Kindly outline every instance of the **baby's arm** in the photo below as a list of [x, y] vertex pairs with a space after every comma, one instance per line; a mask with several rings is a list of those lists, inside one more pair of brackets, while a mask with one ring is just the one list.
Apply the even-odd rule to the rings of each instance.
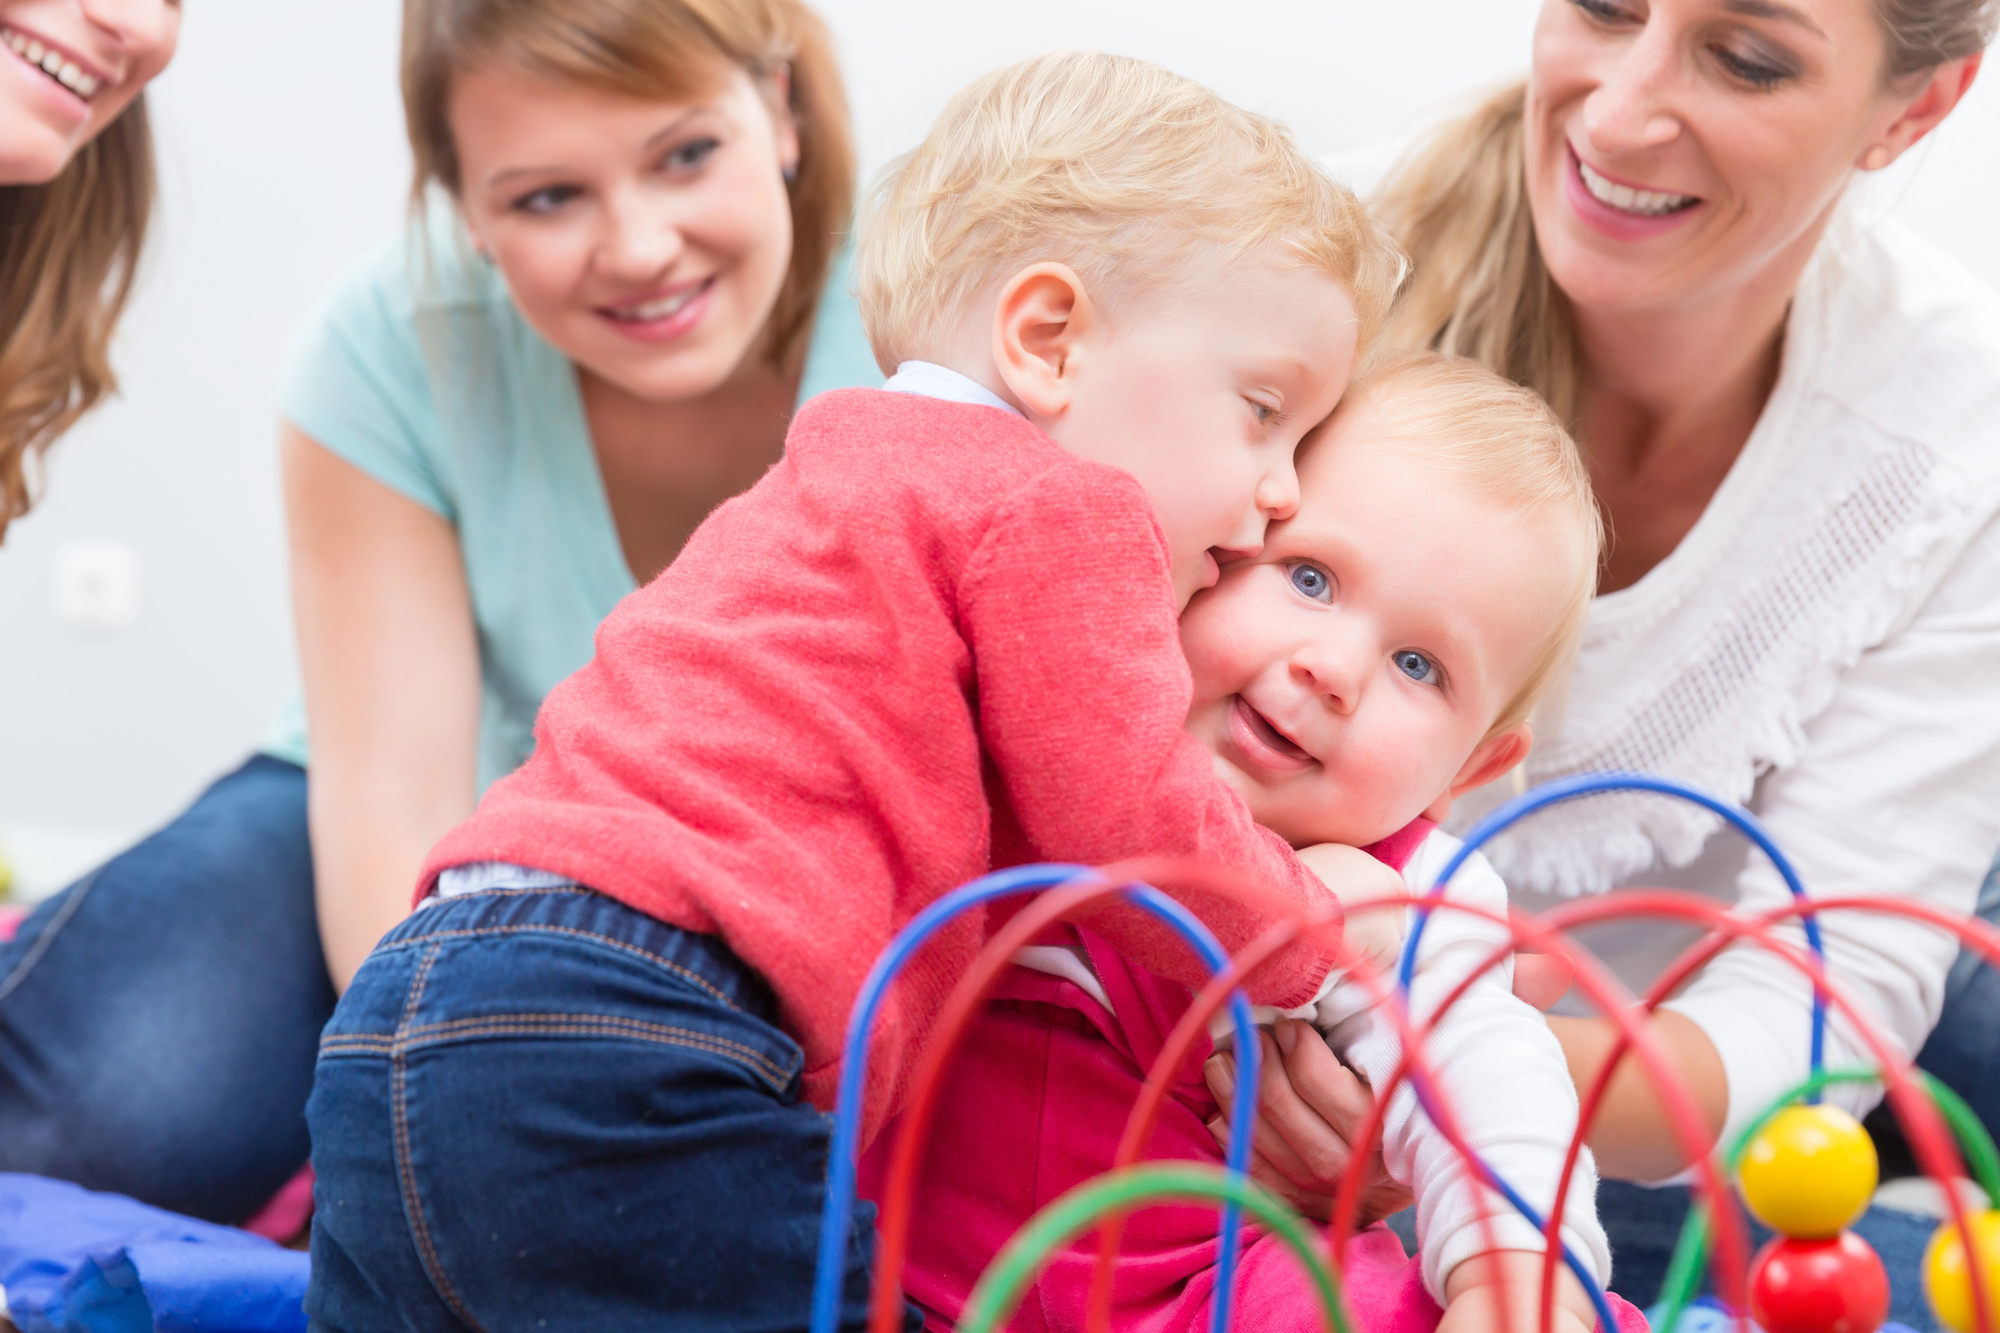
[[[1512, 995], [1505, 965], [1484, 974], [1433, 1032], [1425, 1051], [1452, 1117], [1469, 1146], [1539, 1211], [1549, 1209], [1577, 1119], [1577, 1099], [1560, 1049], [1541, 1015]], [[1498, 1196], [1477, 1183], [1405, 1085], [1394, 1095], [1384, 1122], [1384, 1161], [1391, 1174], [1411, 1186], [1417, 1198], [1419, 1238], [1426, 1286], [1449, 1310], [1455, 1285], [1472, 1311], [1493, 1300], [1495, 1280], [1523, 1263], [1538, 1276], [1542, 1234]], [[1412, 988], [1412, 1011], [1421, 1019], [1507, 938], [1503, 926], [1459, 912], [1437, 911], [1426, 926]], [[1594, 1209], [1595, 1165], [1587, 1150], [1579, 1160], [1564, 1213], [1563, 1240], [1603, 1282], [1609, 1278], [1609, 1249]], [[1376, 1012], [1354, 1016], [1353, 986], [1329, 998], [1346, 1001], [1349, 1018], [1334, 1030], [1353, 1035], [1346, 1058], [1378, 1087], [1385, 1086], [1401, 1059], [1400, 1043], [1387, 1016]], [[1473, 857], [1455, 878], [1452, 898], [1499, 913], [1506, 908], [1505, 887], [1482, 858]], [[1413, 889], [1423, 891], [1456, 844], [1434, 833], [1408, 868]], [[1335, 1005], [1322, 1003], [1323, 1021], [1342, 1018]], [[1480, 1327], [1469, 1312], [1448, 1326]], [[1458, 1275], [1477, 1256], [1489, 1256], [1486, 1265]]]
[[[1163, 883], [1202, 918], [1229, 952], [1241, 948], [1289, 912], [1325, 905], [1326, 889], [1281, 838], [1255, 824], [1243, 802], [1217, 777], [1212, 756], [1183, 730], [1193, 689], [1182, 650], [1165, 546], [1142, 489], [1122, 472], [1061, 469], [1009, 498], [967, 562], [957, 601], [984, 744], [999, 786], [1038, 859], [1101, 865], [1136, 856], [1179, 855], [1218, 866], [1255, 886], [1258, 902]], [[1207, 972], [1165, 927], [1125, 910], [1093, 921], [1122, 951], [1152, 971], [1198, 988]], [[1252, 996], [1261, 1003], [1298, 1006], [1312, 998], [1329, 965], [1315, 946], [1302, 941], [1282, 951], [1251, 980]]]

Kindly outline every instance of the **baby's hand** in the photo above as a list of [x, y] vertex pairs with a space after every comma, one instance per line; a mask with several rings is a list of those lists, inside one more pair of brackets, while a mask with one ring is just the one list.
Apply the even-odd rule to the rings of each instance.
[[1360, 849], [1328, 843], [1301, 848], [1296, 854], [1341, 903], [1346, 913], [1345, 938], [1348, 948], [1367, 958], [1379, 971], [1393, 970], [1401, 953], [1406, 912], [1400, 907], [1363, 908], [1363, 904], [1383, 899], [1402, 900], [1408, 896], [1404, 880], [1392, 869]]
[[[1533, 1333], [1542, 1327], [1538, 1320], [1540, 1287], [1543, 1258], [1540, 1253], [1523, 1251], [1497, 1251], [1475, 1256], [1454, 1267], [1446, 1280], [1446, 1307], [1436, 1333]], [[1592, 1333], [1596, 1320], [1593, 1307], [1574, 1275], [1560, 1267], [1557, 1272], [1551, 1333]]]

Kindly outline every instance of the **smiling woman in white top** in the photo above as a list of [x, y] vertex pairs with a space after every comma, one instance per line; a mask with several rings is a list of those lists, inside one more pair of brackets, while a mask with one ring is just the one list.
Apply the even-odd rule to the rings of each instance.
[[[1392, 338], [1470, 355], [1541, 391], [1575, 427], [1613, 538], [1568, 696], [1541, 716], [1527, 781], [1610, 767], [1667, 773], [1748, 805], [1767, 823], [1815, 893], [1883, 892], [1971, 912], [2000, 835], [2000, 299], [1914, 236], [1844, 198], [1853, 176], [1885, 168], [1951, 112], [1971, 83], [2000, 15], [1992, 0], [1546, 0], [1536, 30], [1531, 78], [1445, 129], [1397, 167], [1376, 198], [1416, 265]], [[1616, 795], [1539, 814], [1490, 848], [1511, 887], [1554, 897], [1671, 880], [1751, 904], [1779, 901], [1784, 885], [1706, 813], [1657, 798]], [[1719, 1137], [1807, 1073], [1809, 992], [1793, 971], [1749, 950], [1731, 950], [1706, 967], [1656, 1024]], [[1945, 933], [1882, 917], [1849, 915], [1824, 921], [1832, 973], [1897, 1048], [1914, 1056], [1939, 1019], [1957, 946]], [[1651, 1088], [1632, 1065], [1621, 1070], [1591, 1140], [1606, 1175], [1657, 1181], [1684, 1166]], [[1341, 1162], [1342, 1075], [1317, 1062], [1275, 1095], [1285, 1160]], [[1553, 1018], [1580, 1087], [1601, 1069], [1614, 1035], [1605, 1020]], [[1836, 1024], [1827, 1063], [1862, 1064], [1860, 1045]], [[1660, 955], [1666, 927], [1639, 924], [1624, 943]], [[1286, 1183], [1298, 1194], [1325, 1186], [1301, 1165]], [[1835, 1098], [1863, 1111], [1879, 1094], [1859, 1086]], [[1994, 1121], [1996, 1089], [1967, 1088]], [[1513, 792], [1463, 803], [1461, 822]], [[1621, 1266], [1633, 1250], [1608, 1216]]]

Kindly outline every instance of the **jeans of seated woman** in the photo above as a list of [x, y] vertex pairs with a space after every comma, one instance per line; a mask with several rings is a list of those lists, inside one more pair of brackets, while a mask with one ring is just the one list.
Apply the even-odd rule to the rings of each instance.
[[[1917, 1056], [1917, 1063], [1963, 1097], [1988, 1128], [2000, 1137], [2000, 973], [1974, 952], [1962, 950], [1949, 973], [1940, 1021]], [[1988, 924], [2000, 926], [2000, 858], [1996, 861], [1981, 890], [1976, 911]], [[1880, 1122], [1880, 1117], [1871, 1117], [1871, 1128]]]
[[335, 1006], [316, 927], [303, 769], [262, 755], [218, 781], [173, 822], [43, 904], [0, 949], [0, 1169], [59, 1177], [214, 1221], [238, 1224], [253, 1215], [308, 1159], [305, 1117], [320, 1030]]

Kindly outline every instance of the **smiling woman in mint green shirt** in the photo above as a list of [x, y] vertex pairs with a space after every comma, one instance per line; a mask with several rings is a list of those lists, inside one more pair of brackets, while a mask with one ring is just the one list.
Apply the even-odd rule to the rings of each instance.
[[[281, 404], [285, 421], [315, 446], [452, 526], [480, 648], [480, 706], [475, 784], [481, 790], [527, 757], [538, 702], [551, 687], [589, 660], [595, 626], [637, 583], [613, 516], [573, 363], [524, 322], [497, 270], [470, 252], [455, 213], [439, 208], [410, 236], [390, 242], [354, 268], [330, 296], [295, 354]], [[881, 382], [847, 286], [847, 252], [834, 255], [796, 396], [801, 402], [824, 389]], [[288, 707], [264, 751], [305, 766], [308, 752], [305, 708], [301, 697]]]
[[844, 102], [823, 26], [795, 0], [654, 0], [640, 8], [616, 0], [407, 0], [404, 89], [418, 186], [435, 204], [337, 286], [300, 341], [283, 399], [282, 448], [304, 694], [265, 749], [168, 827], [48, 902], [0, 955], [0, 1168], [73, 1179], [222, 1222], [243, 1222], [306, 1161], [304, 1114], [319, 1034], [340, 989], [381, 934], [407, 913], [421, 858], [528, 749], [542, 694], [590, 657], [594, 627], [621, 597], [665, 567], [710, 508], [754, 482], [778, 457], [795, 404], [823, 388], [881, 383], [848, 291], [842, 245], [855, 189]]

